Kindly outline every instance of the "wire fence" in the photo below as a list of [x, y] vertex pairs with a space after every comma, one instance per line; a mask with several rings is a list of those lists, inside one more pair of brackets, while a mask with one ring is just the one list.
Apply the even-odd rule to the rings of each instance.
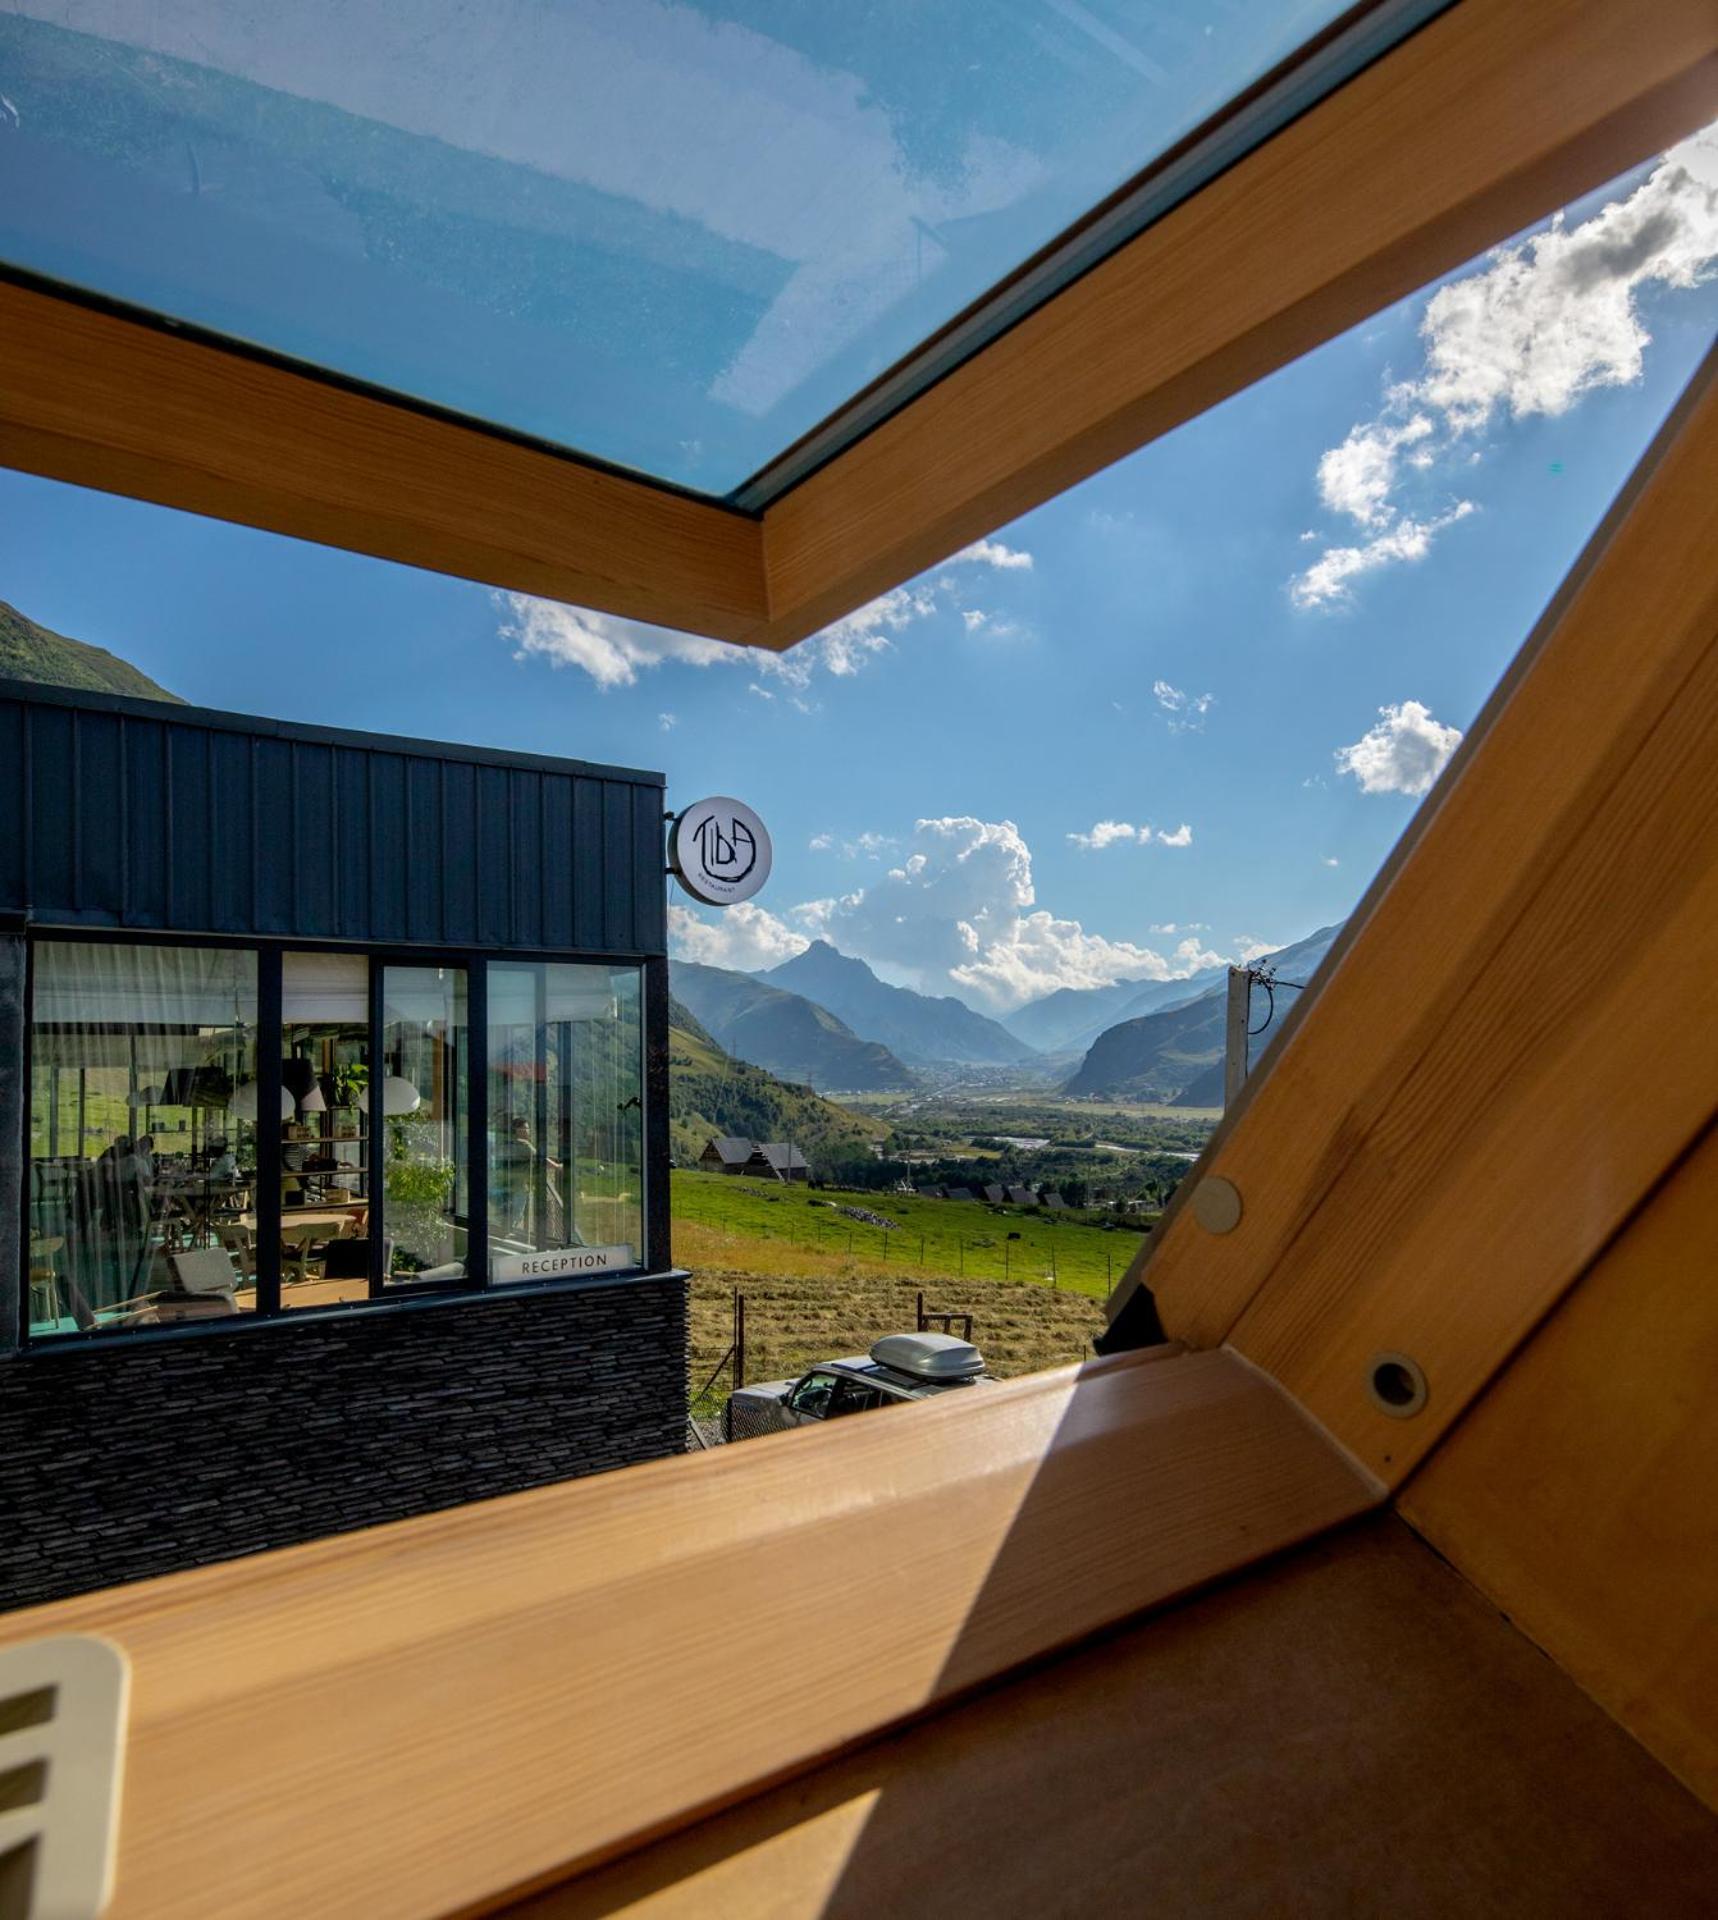
[[[967, 1230], [958, 1220], [936, 1229], [915, 1220], [886, 1223], [868, 1209], [819, 1204], [790, 1212], [784, 1209], [770, 1218], [738, 1220], [697, 1210], [676, 1215], [675, 1231], [683, 1237], [687, 1231], [805, 1252], [864, 1271], [922, 1276], [928, 1279], [975, 1279], [1023, 1282], [1106, 1294], [1127, 1270], [1142, 1239], [1138, 1231], [1010, 1215], [991, 1217]], [[944, 1202], [945, 1206], [977, 1212], [972, 1203]]]

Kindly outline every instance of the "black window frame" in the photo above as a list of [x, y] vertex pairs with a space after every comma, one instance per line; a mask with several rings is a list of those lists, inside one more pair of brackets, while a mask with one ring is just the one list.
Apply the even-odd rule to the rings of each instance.
[[[294, 1307], [281, 1301], [280, 1247], [281, 1143], [277, 1129], [259, 1128], [256, 1202], [258, 1250], [255, 1306], [236, 1315], [168, 1325], [31, 1333], [29, 1288], [20, 1287], [13, 1351], [40, 1355], [156, 1340], [233, 1336], [264, 1327], [320, 1323], [343, 1315], [406, 1311], [434, 1304], [517, 1297], [657, 1278], [673, 1271], [669, 1235], [667, 1060], [668, 973], [666, 956], [654, 953], [347, 941], [292, 935], [222, 935], [175, 929], [28, 924], [16, 930], [25, 947], [21, 1096], [27, 1104], [33, 1082], [36, 956], [48, 944], [147, 946], [249, 952], [256, 958], [257, 1004], [256, 1064], [259, 1114], [277, 1111], [281, 1084], [282, 968], [287, 953], [341, 953], [362, 956], [368, 964], [371, 1158], [375, 1162], [382, 1138], [382, 984], [386, 966], [464, 968], [467, 985], [468, 1060], [467, 1273], [462, 1279], [389, 1288], [380, 1274], [386, 1202], [373, 1164], [369, 1184], [370, 1289], [365, 1299]], [[641, 1258], [636, 1265], [590, 1276], [495, 1280], [490, 1272], [488, 1202], [488, 966], [537, 962], [635, 970], [639, 974], [641, 1125]], [[32, 1159], [25, 1141], [15, 1198], [17, 1247], [22, 1270], [27, 1270]]]

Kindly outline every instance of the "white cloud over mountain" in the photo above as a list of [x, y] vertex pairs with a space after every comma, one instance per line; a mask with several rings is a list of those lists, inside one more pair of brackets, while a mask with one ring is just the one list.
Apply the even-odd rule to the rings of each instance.
[[808, 936], [827, 938], [844, 952], [866, 959], [887, 977], [933, 993], [953, 993], [988, 1012], [1003, 1011], [1056, 988], [1175, 978], [1222, 960], [1187, 930], [1171, 953], [1089, 932], [1076, 920], [1060, 918], [1037, 905], [1029, 847], [1014, 822], [951, 816], [917, 821], [908, 855], [875, 882], [842, 895], [806, 902], [779, 917], [755, 906], [727, 911], [728, 925], [715, 925], [684, 908], [671, 909], [671, 941], [677, 957], [742, 968], [769, 966], [804, 947]]
[[668, 910], [669, 943], [676, 958], [738, 971], [758, 971], [777, 965], [805, 949], [810, 943], [806, 936], [795, 932], [776, 916], [750, 901], [723, 909], [713, 921], [705, 919], [689, 908], [671, 904]]
[[1363, 793], [1421, 795], [1427, 792], [1463, 738], [1460, 729], [1437, 722], [1423, 702], [1410, 700], [1381, 707], [1379, 721], [1356, 742], [1338, 749], [1334, 756], [1338, 773], [1354, 775]]
[[1380, 411], [1321, 457], [1316, 481], [1325, 508], [1354, 522], [1366, 539], [1330, 545], [1289, 583], [1290, 599], [1302, 609], [1328, 608], [1348, 601], [1355, 579], [1389, 565], [1424, 558], [1436, 537], [1475, 510], [1471, 499], [1429, 494], [1465, 440], [1506, 419], [1561, 415], [1591, 390], [1629, 385], [1640, 377], [1649, 338], [1638, 297], [1649, 286], [1690, 289], [1718, 270], [1718, 130], [1715, 125], [1671, 150], [1639, 186], [1572, 229], [1559, 218], [1546, 231], [1494, 251], [1481, 269], [1442, 287], [1429, 301], [1419, 330], [1424, 355], [1419, 373], [1387, 386]]

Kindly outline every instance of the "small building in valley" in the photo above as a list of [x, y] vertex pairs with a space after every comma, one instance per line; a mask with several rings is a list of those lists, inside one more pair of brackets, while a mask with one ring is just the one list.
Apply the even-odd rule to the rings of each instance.
[[799, 1149], [789, 1143], [757, 1142], [741, 1137], [724, 1137], [709, 1140], [697, 1163], [703, 1170], [732, 1175], [776, 1180], [806, 1182], [809, 1176], [808, 1164]]

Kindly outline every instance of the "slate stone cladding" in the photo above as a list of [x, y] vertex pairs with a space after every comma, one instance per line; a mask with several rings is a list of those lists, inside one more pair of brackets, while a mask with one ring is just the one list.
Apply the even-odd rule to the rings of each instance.
[[0, 1608], [36, 1603], [682, 1452], [687, 1438], [687, 1293], [684, 1278], [672, 1277], [236, 1330], [195, 1338], [138, 1338], [102, 1349], [33, 1355], [0, 1367]]

